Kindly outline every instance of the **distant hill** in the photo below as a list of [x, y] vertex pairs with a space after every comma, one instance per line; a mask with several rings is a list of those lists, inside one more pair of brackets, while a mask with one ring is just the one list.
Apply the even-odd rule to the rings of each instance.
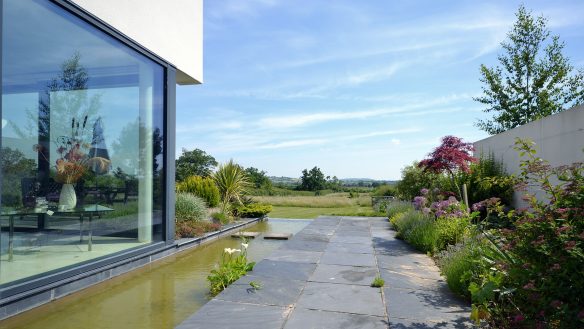
[[[367, 187], [385, 184], [393, 185], [397, 183], [397, 181], [389, 180], [378, 180], [367, 178], [342, 178], [340, 180], [343, 186], [362, 186]], [[292, 185], [296, 185], [300, 184], [300, 178], [284, 177], [269, 176], [268, 178], [275, 184]]]

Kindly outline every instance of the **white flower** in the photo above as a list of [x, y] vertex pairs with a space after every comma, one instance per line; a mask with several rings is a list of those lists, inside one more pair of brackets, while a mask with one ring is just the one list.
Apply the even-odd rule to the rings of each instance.
[[238, 249], [225, 248], [224, 251], [225, 252], [229, 254], [231, 254], [235, 252], [242, 252], [240, 251], [242, 250]]
[[247, 248], [249, 244], [245, 243], [242, 243], [241, 245], [244, 249], [248, 249]]

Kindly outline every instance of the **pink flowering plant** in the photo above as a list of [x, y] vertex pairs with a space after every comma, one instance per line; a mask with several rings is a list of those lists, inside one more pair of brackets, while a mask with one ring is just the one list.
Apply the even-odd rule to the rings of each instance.
[[[491, 241], [496, 251], [487, 266], [488, 270], [475, 281], [469, 289], [473, 300], [473, 316], [476, 321], [487, 320], [498, 328], [584, 328], [584, 165], [580, 163], [554, 168], [545, 161], [537, 157], [532, 142], [518, 139], [515, 146], [522, 158], [520, 175], [515, 179], [519, 187], [524, 188], [530, 186], [545, 194], [545, 201], [538, 200], [533, 193], [525, 190], [523, 199], [528, 202], [529, 207], [499, 215], [508, 217], [513, 227], [484, 233]], [[501, 212], [500, 203], [491, 200], [488, 206], [492, 211]]]

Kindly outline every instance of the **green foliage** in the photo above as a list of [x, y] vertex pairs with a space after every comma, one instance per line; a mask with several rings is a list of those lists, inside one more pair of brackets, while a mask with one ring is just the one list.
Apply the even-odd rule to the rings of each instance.
[[212, 232], [217, 231], [221, 228], [221, 224], [204, 221], [177, 221], [175, 224], [175, 239], [185, 238], [189, 238], [198, 237], [203, 235], [208, 232]]
[[176, 193], [175, 214], [177, 221], [199, 221], [204, 219], [207, 215], [207, 209], [204, 200], [190, 193], [179, 192]]
[[266, 172], [253, 167], [250, 167], [245, 169], [245, 171], [252, 185], [257, 189], [261, 189], [269, 191], [272, 187], [272, 184], [270, 180], [266, 175]]
[[490, 273], [479, 280], [471, 288], [477, 319], [489, 319], [497, 327], [505, 326], [571, 328], [581, 327], [584, 319], [584, 282], [582, 278], [584, 265], [584, 164], [580, 163], [552, 169], [545, 160], [537, 157], [531, 141], [516, 140], [516, 148], [523, 159], [520, 164], [521, 171], [517, 182], [525, 186], [538, 186], [548, 201], [539, 201], [532, 192], [524, 192], [524, 200], [530, 204], [528, 210], [511, 212], [507, 215], [514, 227], [497, 230], [492, 245], [499, 256]]
[[268, 204], [253, 203], [251, 204], [239, 206], [235, 208], [234, 215], [241, 218], [260, 218], [265, 216], [272, 211], [272, 206]]
[[374, 287], [379, 288], [383, 287], [385, 282], [381, 277], [377, 276], [376, 276], [373, 281], [372, 280], [371, 287]]
[[481, 79], [484, 95], [474, 99], [488, 107], [484, 112], [495, 112], [493, 120], [477, 121], [477, 127], [491, 134], [497, 134], [532, 121], [564, 110], [584, 102], [584, 72], [573, 73], [573, 68], [568, 59], [562, 53], [565, 44], [559, 41], [559, 36], [552, 36], [550, 41], [550, 32], [547, 26], [547, 19], [541, 16], [535, 18], [521, 5], [516, 15], [517, 19], [512, 29], [508, 34], [508, 41], [501, 44], [505, 52], [498, 57], [501, 66], [491, 68], [481, 65]]
[[436, 219], [435, 223], [438, 236], [438, 240], [436, 244], [438, 250], [443, 250], [449, 245], [453, 245], [460, 241], [464, 237], [466, 232], [470, 225], [470, 216], [463, 216], [461, 217], [440, 217]]
[[186, 192], [191, 193], [201, 198], [206, 201], [208, 207], [215, 207], [219, 204], [220, 200], [220, 195], [219, 190], [216, 185], [214, 180], [209, 177], [194, 176], [190, 176], [175, 185], [178, 192]]
[[261, 282], [257, 281], [250, 281], [249, 284], [252, 288], [252, 289], [256, 290], [260, 290], [262, 287], [262, 286]]
[[300, 189], [308, 191], [315, 191], [322, 190], [326, 188], [326, 181], [325, 176], [319, 168], [316, 166], [309, 171], [306, 169], [303, 170], [302, 173]]
[[388, 218], [391, 218], [400, 213], [403, 213], [414, 209], [411, 203], [410, 202], [400, 201], [393, 201], [388, 205], [387, 210], [387, 214]]
[[379, 186], [373, 191], [371, 195], [374, 196], [397, 196], [397, 191], [396, 187], [386, 184], [384, 184]]
[[437, 188], [448, 190], [440, 187], [446, 185], [450, 185], [447, 178], [442, 175], [426, 171], [419, 167], [416, 161], [412, 165], [404, 167], [401, 172], [402, 176], [400, 181], [396, 185], [397, 193], [400, 199], [408, 201], [413, 200], [415, 196], [419, 195], [421, 189], [426, 188], [430, 189]]
[[222, 212], [215, 212], [217, 213], [213, 213], [212, 216], [213, 220], [220, 223], [224, 225], [229, 223], [231, 220], [230, 216]]
[[477, 267], [477, 263], [481, 256], [479, 250], [473, 246], [474, 245], [466, 240], [449, 246], [444, 250], [438, 253], [436, 256], [437, 263], [450, 289], [455, 293], [470, 300], [470, 295], [469, 286], [471, 282], [470, 280], [472, 276], [470, 273]]
[[499, 198], [505, 205], [511, 205], [513, 194], [513, 182], [510, 177], [506, 172], [503, 163], [496, 160], [493, 152], [487, 155], [481, 154], [479, 160], [475, 163], [471, 164], [471, 169], [470, 173], [463, 173], [461, 179], [467, 186], [469, 205], [494, 197]]
[[183, 148], [182, 153], [176, 161], [176, 175], [175, 179], [178, 181], [182, 181], [191, 176], [199, 176], [206, 177], [211, 176], [213, 168], [218, 164], [214, 157], [199, 149], [195, 149], [191, 151]]
[[432, 254], [444, 249], [449, 245], [454, 244], [462, 240], [468, 230], [470, 223], [470, 219], [468, 216], [456, 217], [439, 217], [435, 220], [432, 215], [427, 215], [419, 211], [413, 209], [405, 212], [397, 213], [389, 218], [393, 227], [397, 232], [396, 237], [400, 238], [405, 240], [421, 251]]
[[221, 208], [223, 213], [227, 213], [231, 211], [231, 204], [239, 205], [242, 204], [241, 199], [251, 185], [248, 177], [243, 168], [230, 159], [227, 163], [221, 164], [213, 175], [213, 178], [219, 190], [221, 198]]
[[12, 206], [16, 207], [21, 206], [21, 178], [28, 177], [36, 177], [36, 164], [34, 160], [25, 158], [24, 154], [18, 150], [7, 147], [2, 147], [0, 153], [1, 167], [2, 171], [1, 175], [2, 181], [2, 206]]
[[234, 249], [226, 248], [223, 253], [221, 261], [217, 268], [212, 270], [210, 275], [207, 278], [210, 284], [210, 295], [215, 296], [225, 289], [228, 286], [253, 269], [255, 262], [247, 262], [247, 245], [244, 240], [240, 249]]

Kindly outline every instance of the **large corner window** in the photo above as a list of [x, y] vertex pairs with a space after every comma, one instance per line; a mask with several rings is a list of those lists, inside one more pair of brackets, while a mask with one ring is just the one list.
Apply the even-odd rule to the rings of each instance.
[[162, 240], [163, 183], [161, 175], [163, 162], [163, 90], [164, 68], [55, 4], [44, 0], [3, 0], [2, 5], [2, 53], [1, 142], [0, 287], [88, 262], [130, 249], [144, 246]]

